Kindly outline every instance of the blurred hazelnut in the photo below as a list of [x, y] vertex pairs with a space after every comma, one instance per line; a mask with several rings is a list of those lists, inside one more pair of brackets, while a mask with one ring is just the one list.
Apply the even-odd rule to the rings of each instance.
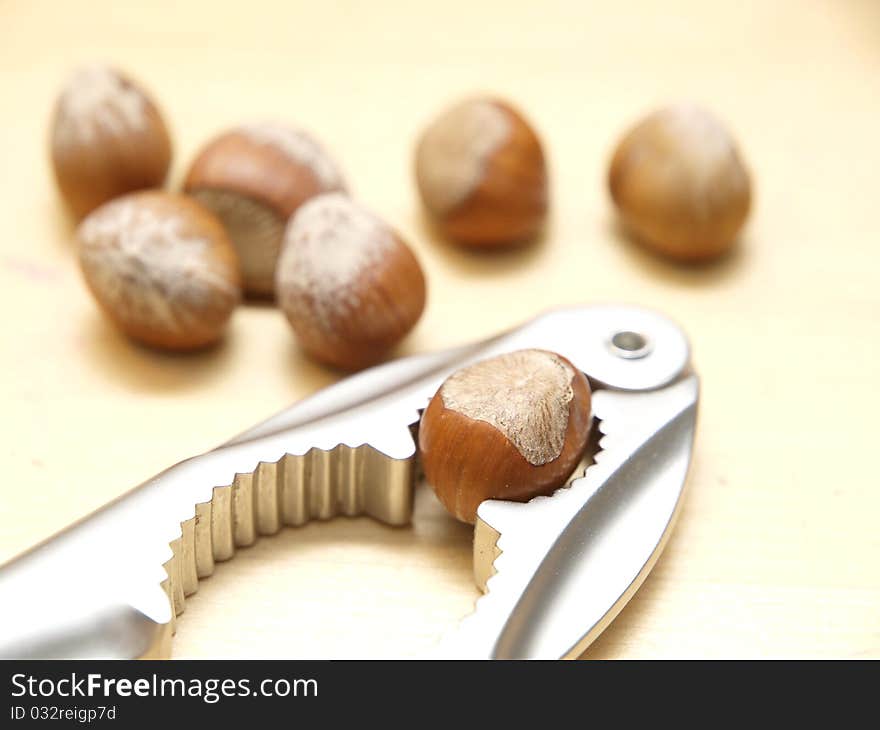
[[78, 227], [79, 259], [87, 284], [104, 312], [130, 337], [151, 346], [175, 350], [195, 349], [211, 344], [221, 337], [234, 308], [240, 299], [240, 283], [235, 251], [219, 221], [199, 204], [186, 196], [147, 190], [118, 198], [93, 211]]
[[544, 156], [539, 139], [527, 121], [506, 102], [487, 98], [471, 98], [456, 105], [442, 114], [424, 131], [417, 145], [415, 163], [416, 179], [423, 203], [443, 233], [463, 244], [471, 246], [490, 247], [520, 243], [535, 236], [543, 224], [548, 206], [548, 182]]
[[421, 316], [425, 303], [425, 280], [419, 263], [409, 248], [389, 226], [341, 193], [331, 193], [316, 197], [304, 204], [292, 218], [287, 228], [276, 274], [277, 299], [305, 351], [318, 360], [346, 370], [354, 370], [376, 363], [411, 330]]
[[223, 222], [239, 255], [245, 291], [254, 296], [271, 296], [274, 291], [274, 273], [285, 227], [290, 216], [309, 198], [325, 192], [345, 190], [345, 184], [335, 164], [319, 144], [304, 131], [268, 123], [241, 126], [225, 133], [208, 144], [195, 159], [185, 180], [184, 189], [213, 211]]
[[458, 371], [445, 381], [422, 416], [419, 431], [419, 451], [426, 478], [447, 510], [460, 521], [474, 523], [479, 503], [489, 499], [527, 501], [538, 495], [547, 495], [564, 485], [582, 458], [587, 446], [591, 419], [591, 394], [587, 378], [564, 357], [548, 351], [529, 349], [505, 354], [473, 364]]
[[657, 111], [640, 122], [623, 137], [614, 153], [609, 172], [610, 192], [624, 223], [643, 243], [662, 254], [679, 260], [694, 261], [716, 257], [730, 249], [747, 217], [750, 205], [750, 181], [734, 140], [720, 122], [706, 111], [690, 105], [677, 105]]
[[171, 159], [171, 144], [167, 130], [157, 107], [142, 89], [118, 71], [101, 65], [94, 65], [79, 70], [68, 80], [56, 102], [51, 129], [51, 155], [56, 180], [62, 196], [75, 216], [81, 218], [106, 201], [131, 191], [161, 186], [166, 178]]

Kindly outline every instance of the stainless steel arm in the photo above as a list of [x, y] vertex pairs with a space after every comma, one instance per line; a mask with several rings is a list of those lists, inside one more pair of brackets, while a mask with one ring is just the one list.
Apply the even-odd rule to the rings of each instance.
[[[184, 610], [184, 601], [213, 570], [216, 563], [231, 558], [237, 549], [287, 526], [335, 516], [365, 514], [391, 524], [406, 524], [411, 517], [416, 448], [411, 430], [430, 397], [449, 374], [472, 361], [514, 349], [535, 347], [559, 351], [586, 372], [596, 388], [635, 392], [659, 390], [680, 380], [689, 358], [687, 342], [677, 326], [657, 314], [629, 307], [585, 307], [553, 311], [511, 332], [469, 346], [397, 360], [341, 381], [258, 425], [212, 451], [177, 464], [0, 568], [0, 657], [168, 656], [175, 616]], [[486, 655], [528, 654], [536, 640], [531, 634], [512, 637], [505, 621], [497, 630]], [[489, 502], [475, 547], [478, 573], [488, 574], [494, 555], [479, 538], [494, 522]], [[577, 533], [559, 517], [560, 545]], [[671, 446], [681, 450], [685, 437]], [[528, 610], [517, 613], [533, 620]]]

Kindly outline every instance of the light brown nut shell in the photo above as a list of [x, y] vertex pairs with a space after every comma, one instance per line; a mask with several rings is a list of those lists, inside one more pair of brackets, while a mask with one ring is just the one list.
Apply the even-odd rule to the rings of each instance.
[[166, 126], [156, 105], [136, 83], [118, 71], [104, 66], [95, 65], [81, 69], [68, 80], [55, 105], [51, 127], [51, 155], [56, 181], [63, 198], [76, 218], [81, 218], [105, 202], [128, 192], [162, 186], [171, 163], [172, 147]]
[[275, 269], [285, 227], [291, 215], [307, 200], [318, 194], [346, 189], [345, 183], [336, 165], [322, 147], [304, 131], [276, 124], [266, 123], [242, 126], [222, 134], [207, 145], [196, 157], [185, 179], [184, 190], [198, 199], [221, 219], [238, 251], [246, 292], [256, 296], [271, 296], [274, 292]]
[[691, 105], [677, 105], [657, 111], [640, 122], [625, 135], [615, 150], [609, 169], [609, 189], [623, 222], [643, 244], [666, 256], [683, 261], [698, 261], [717, 257], [731, 248], [749, 213], [751, 198], [750, 179], [735, 142], [721, 123], [706, 111]]
[[478, 97], [466, 100], [445, 111], [428, 126], [418, 141], [415, 157], [415, 176], [423, 203], [441, 231], [450, 238], [468, 246], [493, 247], [522, 243], [534, 238], [543, 225], [548, 210], [548, 178], [544, 154], [539, 138], [525, 118], [508, 103], [495, 99]]
[[[426, 479], [450, 514], [462, 521], [473, 523], [480, 503], [488, 499], [527, 501], [539, 495], [548, 495], [563, 485], [581, 460], [587, 446], [591, 420], [591, 392], [585, 376], [566, 359], [555, 353], [537, 350], [526, 350], [500, 356], [477, 364], [454, 375], [474, 378], [473, 394], [476, 400], [471, 408], [458, 409], [443, 396], [451, 377], [432, 399], [421, 420], [419, 430], [419, 451]], [[564, 423], [539, 411], [561, 407], [559, 383], [545, 383], [547, 398], [530, 401], [530, 393], [518, 393], [519, 389], [536, 387], [523, 369], [540, 357], [562, 366], [569, 372], [570, 399], [565, 406]], [[476, 368], [495, 370], [489, 384]], [[490, 396], [496, 386], [506, 403], [502, 406]], [[499, 410], [496, 418], [485, 416], [486, 407]], [[480, 387], [486, 388], [486, 399], [479, 402]], [[545, 452], [550, 442], [555, 444], [552, 455]], [[548, 424], [560, 433], [547, 432]], [[528, 412], [535, 407], [539, 412]]]
[[78, 227], [79, 261], [88, 286], [101, 308], [120, 329], [135, 340], [163, 349], [186, 350], [201, 348], [216, 342], [223, 335], [230, 317], [241, 297], [240, 278], [235, 251], [219, 221], [198, 203], [186, 196], [147, 190], [118, 198], [93, 211]]
[[303, 205], [288, 224], [276, 274], [277, 299], [303, 348], [317, 360], [345, 370], [355, 370], [377, 363], [413, 328], [423, 312], [426, 296], [425, 278], [417, 259], [398, 234], [385, 223], [341, 193], [328, 193], [314, 198]]

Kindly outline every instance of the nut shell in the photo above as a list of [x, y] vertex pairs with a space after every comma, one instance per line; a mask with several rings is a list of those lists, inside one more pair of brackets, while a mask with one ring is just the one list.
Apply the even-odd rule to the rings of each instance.
[[[591, 420], [591, 396], [588, 381], [569, 361], [558, 354], [539, 350], [523, 350], [482, 361], [459, 371], [444, 382], [422, 416], [419, 431], [419, 448], [426, 479], [450, 514], [462, 521], [473, 523], [480, 503], [488, 499], [527, 501], [539, 495], [548, 495], [564, 484], [581, 460], [587, 445]], [[455, 385], [457, 392], [449, 392]]]
[[625, 135], [614, 152], [609, 171], [609, 188], [622, 220], [641, 242], [663, 255], [683, 261], [699, 261], [717, 257], [731, 248], [748, 215], [751, 197], [749, 176], [733, 139], [721, 123], [706, 111], [690, 105], [677, 105], [657, 111], [640, 122]]
[[197, 202], [185, 196], [147, 190], [118, 198], [102, 206], [88, 216], [77, 229], [80, 264], [87, 283], [100, 306], [123, 332], [142, 343], [165, 349], [180, 350], [196, 349], [212, 344], [222, 336], [231, 315], [241, 296], [236, 254], [220, 222]]
[[339, 171], [324, 149], [306, 132], [277, 124], [263, 123], [242, 126], [222, 134], [207, 145], [194, 160], [185, 180], [184, 189], [216, 214], [224, 224], [238, 252], [246, 291], [253, 296], [271, 296], [274, 292], [274, 275], [285, 227], [290, 216], [307, 200], [316, 195], [332, 191], [345, 191], [345, 183]]
[[521, 243], [535, 236], [543, 224], [548, 209], [548, 178], [543, 150], [538, 136], [520, 113], [504, 101], [482, 97], [465, 100], [446, 111], [427, 127], [417, 144], [415, 159], [415, 176], [422, 201], [442, 232], [462, 244], [479, 247], [494, 247]]
[[56, 102], [51, 127], [51, 154], [55, 178], [61, 193], [74, 216], [81, 218], [105, 202], [128, 192], [162, 186], [170, 165], [172, 153], [170, 137], [158, 108], [143, 89], [119, 71], [105, 66], [96, 65], [80, 69], [69, 79]]
[[376, 363], [414, 327], [425, 307], [426, 287], [423, 272], [413, 253], [392, 228], [341, 193], [329, 193], [314, 198], [303, 205], [289, 222], [276, 274], [277, 298], [302, 347], [317, 360], [345, 370], [356, 370]]

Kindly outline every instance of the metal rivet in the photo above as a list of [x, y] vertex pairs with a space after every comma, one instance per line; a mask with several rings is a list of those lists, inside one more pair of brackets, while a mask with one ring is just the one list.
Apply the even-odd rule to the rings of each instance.
[[651, 346], [649, 340], [643, 335], [639, 333], [627, 330], [623, 330], [615, 333], [611, 338], [610, 345], [612, 352], [618, 356], [627, 359], [636, 359], [644, 357], [651, 351]]

